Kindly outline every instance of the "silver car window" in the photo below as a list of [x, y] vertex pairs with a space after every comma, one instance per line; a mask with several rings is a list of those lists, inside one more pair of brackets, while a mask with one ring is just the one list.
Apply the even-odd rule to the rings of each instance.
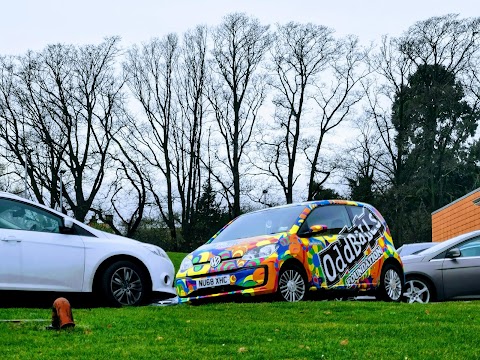
[[480, 256], [480, 237], [477, 237], [463, 243], [459, 246], [459, 248], [461, 252], [461, 257], [471, 257]]

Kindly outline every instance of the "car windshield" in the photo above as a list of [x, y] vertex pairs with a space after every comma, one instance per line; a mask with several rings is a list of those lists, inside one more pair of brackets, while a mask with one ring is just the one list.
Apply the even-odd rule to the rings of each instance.
[[435, 245], [435, 243], [414, 243], [410, 244], [406, 244], [398, 248], [397, 251], [398, 254], [404, 256], [409, 255], [413, 255], [418, 254], [431, 247]]
[[293, 206], [273, 208], [251, 213], [244, 214], [236, 219], [228, 226], [211, 242], [214, 243], [263, 235], [273, 234], [288, 231], [294, 225], [305, 206], [301, 205]]
[[410, 254], [414, 255], [419, 254], [426, 250], [427, 249], [421, 249], [419, 250], [414, 251]]
[[447, 248], [454, 244], [461, 239], [469, 237], [464, 235], [460, 235], [451, 239], [441, 242], [436, 243], [435, 245], [425, 250], [424, 250], [417, 254], [418, 255], [426, 255], [434, 253], [438, 251], [438, 250], [442, 250]]

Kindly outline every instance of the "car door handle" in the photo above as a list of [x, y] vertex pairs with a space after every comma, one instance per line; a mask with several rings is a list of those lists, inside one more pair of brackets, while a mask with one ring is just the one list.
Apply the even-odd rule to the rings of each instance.
[[6, 237], [1, 239], [2, 241], [7, 242], [21, 242], [21, 240], [13, 236], [8, 236]]

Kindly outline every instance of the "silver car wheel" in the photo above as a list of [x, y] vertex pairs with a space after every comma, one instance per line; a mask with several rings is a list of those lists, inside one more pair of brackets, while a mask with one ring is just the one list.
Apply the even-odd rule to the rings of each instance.
[[415, 279], [407, 281], [406, 286], [406, 290], [404, 294], [405, 298], [408, 303], [416, 303], [414, 302], [423, 303], [428, 303], [430, 300], [430, 291], [428, 285], [420, 280]]
[[281, 273], [279, 281], [279, 285], [280, 293], [283, 299], [289, 302], [296, 302], [302, 300], [305, 295], [306, 288], [304, 280], [302, 276], [297, 270], [293, 269], [287, 269]]
[[143, 287], [141, 278], [137, 272], [131, 268], [127, 267], [121, 267], [114, 272], [111, 278], [110, 288], [113, 296], [119, 304], [124, 305], [132, 305], [137, 303], [142, 295]]
[[384, 279], [384, 288], [387, 295], [390, 300], [395, 301], [399, 300], [402, 294], [402, 282], [398, 273], [395, 269], [391, 268], [386, 271]]

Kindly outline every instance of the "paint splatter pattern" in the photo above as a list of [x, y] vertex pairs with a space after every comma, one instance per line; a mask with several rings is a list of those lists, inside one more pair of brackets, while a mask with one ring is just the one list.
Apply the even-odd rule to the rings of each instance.
[[[210, 239], [205, 245], [188, 255], [194, 266], [185, 271], [177, 273], [176, 282], [176, 288], [181, 301], [185, 301], [233, 294], [252, 295], [258, 295], [276, 292], [279, 271], [285, 261], [292, 258], [296, 259], [303, 265], [311, 289], [350, 289], [371, 290], [379, 285], [381, 268], [386, 259], [393, 258], [401, 265], [401, 260], [396, 251], [389, 231], [383, 218], [377, 210], [369, 205], [350, 201], [327, 200], [307, 203], [299, 215], [297, 220], [288, 231], [272, 235], [268, 235], [217, 243], [211, 243], [223, 230], [228, 224]], [[318, 206], [327, 206], [331, 204], [339, 204], [366, 207], [381, 223], [383, 231], [373, 246], [367, 246], [357, 261], [342, 274], [337, 274], [338, 279], [333, 283], [328, 281], [334, 271], [323, 263], [319, 254], [335, 245], [340, 235], [320, 235], [307, 238], [297, 236], [297, 232], [311, 211]], [[241, 259], [250, 249], [276, 243], [278, 249], [268, 257], [249, 260]], [[219, 277], [225, 277], [223, 286], [203, 288], [199, 287], [199, 280]], [[222, 259], [218, 267], [211, 267], [209, 260], [218, 255]], [[373, 262], [365, 271], [362, 267], [362, 262], [368, 261]]]

